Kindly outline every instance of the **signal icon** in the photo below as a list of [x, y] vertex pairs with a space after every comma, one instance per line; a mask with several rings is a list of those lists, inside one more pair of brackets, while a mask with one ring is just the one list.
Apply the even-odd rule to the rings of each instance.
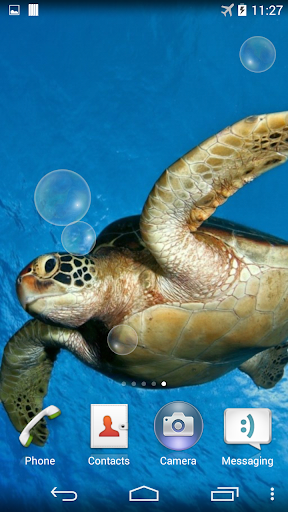
[[[250, 424], [249, 431], [247, 435], [250, 439], [251, 438], [254, 432], [254, 420], [251, 414], [248, 414], [247, 418], [248, 418]], [[241, 432], [245, 433], [247, 430], [247, 428], [246, 427], [242, 427], [241, 430]], [[247, 421], [244, 419], [242, 419], [241, 422], [242, 425], [246, 425]]]

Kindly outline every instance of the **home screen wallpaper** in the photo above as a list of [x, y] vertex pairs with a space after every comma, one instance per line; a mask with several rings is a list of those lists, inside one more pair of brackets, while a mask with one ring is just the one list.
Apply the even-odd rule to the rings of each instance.
[[[287, 297], [288, 281], [287, 210], [288, 165], [287, 38], [288, 6], [183, 2], [80, 2], [0, 5], [1, 44], [0, 123], [1, 189], [0, 204], [1, 225], [0, 262], [1, 296], [0, 452], [1, 456], [0, 503], [2, 511], [99, 510], [103, 511], [161, 510], [206, 511], [283, 510], [287, 500], [288, 447], [287, 442]], [[152, 192], [155, 183], [166, 168], [170, 168]], [[198, 146], [198, 150], [171, 164]]]

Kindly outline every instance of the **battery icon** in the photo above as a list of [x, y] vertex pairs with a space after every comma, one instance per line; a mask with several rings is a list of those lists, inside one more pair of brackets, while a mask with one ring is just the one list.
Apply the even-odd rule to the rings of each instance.
[[238, 7], [238, 16], [247, 16], [247, 5], [241, 4], [239, 4]]

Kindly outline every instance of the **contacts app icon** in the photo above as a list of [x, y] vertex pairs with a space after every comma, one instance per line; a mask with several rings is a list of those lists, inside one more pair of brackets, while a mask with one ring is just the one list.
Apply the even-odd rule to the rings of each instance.
[[120, 436], [119, 431], [112, 429], [112, 420], [110, 416], [104, 416], [103, 421], [105, 428], [102, 432], [99, 433], [99, 437], [118, 437]]
[[91, 404], [91, 448], [128, 448], [128, 404]]
[[166, 405], [159, 410], [154, 421], [154, 431], [157, 438], [160, 443], [169, 449], [179, 451], [188, 449], [195, 445], [201, 437], [203, 430], [203, 421], [200, 413], [194, 406], [186, 402], [176, 401]]

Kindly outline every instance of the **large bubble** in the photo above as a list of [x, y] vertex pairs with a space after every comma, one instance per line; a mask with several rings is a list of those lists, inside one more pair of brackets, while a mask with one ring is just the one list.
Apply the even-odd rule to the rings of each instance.
[[119, 355], [128, 355], [136, 349], [138, 342], [138, 336], [135, 330], [130, 326], [125, 324], [121, 324], [112, 328], [108, 334], [107, 340], [109, 348], [115, 353]]
[[276, 51], [274, 46], [270, 40], [264, 37], [260, 36], [255, 36], [246, 40], [241, 47], [240, 52], [240, 60], [245, 68], [252, 72], [258, 73], [266, 71], [272, 66], [276, 58]]
[[91, 200], [91, 195], [89, 187], [85, 180], [78, 174], [72, 171], [64, 169], [60, 169], [51, 172], [44, 176], [37, 185], [34, 196], [35, 205], [38, 212], [46, 221], [52, 224], [60, 226], [65, 226], [71, 223], [76, 222], [83, 218], [90, 206]]
[[87, 254], [92, 250], [95, 245], [96, 241], [96, 235], [94, 230], [87, 222], [80, 222], [72, 223], [65, 227], [62, 233], [61, 240], [63, 246], [66, 251], [73, 254], [78, 255], [83, 255]]

